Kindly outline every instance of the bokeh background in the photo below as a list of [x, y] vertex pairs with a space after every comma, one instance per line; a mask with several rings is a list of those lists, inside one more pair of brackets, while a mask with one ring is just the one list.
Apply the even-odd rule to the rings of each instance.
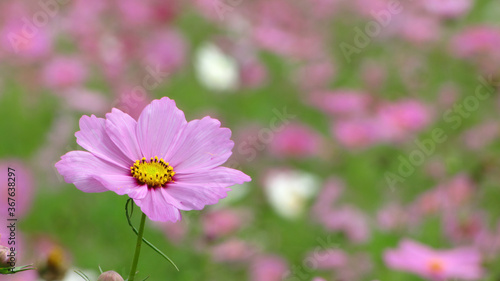
[[[405, 280], [500, 280], [500, 165], [499, 118], [500, 52], [500, 2], [493, 0], [421, 0], [405, 1], [369, 0], [213, 0], [183, 1], [169, 0], [119, 1], [73, 0], [9, 1], [0, 2], [0, 179], [2, 216], [7, 217], [7, 167], [16, 168], [16, 201], [18, 264], [36, 263], [38, 270], [8, 277], [0, 275], [0, 280], [82, 280], [72, 272], [78, 268], [95, 277], [99, 270], [115, 270], [126, 278], [131, 264], [136, 237], [126, 222], [124, 206], [127, 198], [113, 193], [87, 194], [64, 182], [53, 166], [65, 152], [79, 149], [74, 137], [80, 116], [94, 114], [101, 118], [115, 106], [137, 118], [145, 105], [158, 98], [170, 96], [190, 121], [210, 114], [232, 130], [235, 147], [227, 166], [236, 167], [253, 177], [251, 183], [236, 187], [220, 203], [200, 211], [184, 212], [182, 222], [172, 224], [148, 222], [145, 236], [177, 263], [180, 273], [149, 248], [143, 247], [138, 276], [152, 280], [262, 281], [293, 280]], [[413, 241], [435, 250], [419, 250], [391, 259], [401, 241]], [[440, 252], [467, 247], [468, 255], [433, 263], [427, 260]], [[0, 245], [6, 245], [7, 229], [2, 227]], [[472, 273], [464, 273], [456, 268], [468, 268]]]

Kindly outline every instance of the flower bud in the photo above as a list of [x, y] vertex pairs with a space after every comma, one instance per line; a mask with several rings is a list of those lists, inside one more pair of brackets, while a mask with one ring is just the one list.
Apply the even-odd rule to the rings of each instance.
[[5, 267], [9, 266], [9, 258], [8, 256], [10, 252], [9, 248], [4, 246], [0, 246], [0, 267]]
[[124, 281], [124, 280], [117, 272], [113, 271], [107, 271], [103, 273], [98, 277], [97, 281]]

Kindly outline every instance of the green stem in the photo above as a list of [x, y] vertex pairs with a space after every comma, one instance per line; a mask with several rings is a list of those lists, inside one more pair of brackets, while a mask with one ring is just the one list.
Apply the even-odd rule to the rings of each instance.
[[138, 262], [141, 248], [144, 231], [144, 229], [146, 218], [146, 214], [142, 213], [141, 221], [139, 229], [139, 234], [138, 232], [136, 247], [133, 261], [131, 270], [128, 281], [133, 281], [135, 277]]

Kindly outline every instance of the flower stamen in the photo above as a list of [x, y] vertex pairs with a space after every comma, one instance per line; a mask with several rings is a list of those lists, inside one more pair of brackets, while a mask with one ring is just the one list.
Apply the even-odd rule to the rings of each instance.
[[175, 173], [169, 163], [165, 162], [163, 158], [158, 159], [156, 155], [153, 159], [153, 156], [149, 162], [147, 162], [145, 156], [140, 160], [136, 160], [131, 167], [131, 172], [132, 176], [138, 180], [142, 184], [146, 184], [150, 187], [157, 187], [164, 186], [168, 182], [173, 181], [173, 177]]
[[442, 260], [438, 259], [431, 259], [428, 264], [430, 272], [435, 273], [433, 274], [438, 274], [443, 272], [444, 268], [444, 264]]

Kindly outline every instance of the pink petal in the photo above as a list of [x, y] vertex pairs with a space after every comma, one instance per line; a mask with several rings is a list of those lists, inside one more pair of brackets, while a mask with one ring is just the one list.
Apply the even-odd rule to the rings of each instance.
[[190, 121], [182, 132], [179, 138], [176, 142], [175, 147], [169, 157], [168, 160], [176, 173], [187, 172], [194, 172], [203, 169], [209, 169], [223, 164], [230, 156], [234, 143], [230, 140], [231, 132], [228, 128], [220, 128], [220, 122], [207, 116], [203, 119]]
[[165, 97], [159, 100], [155, 100], [143, 110], [138, 120], [137, 132], [137, 137], [143, 156], [148, 159], [157, 156], [160, 158], [166, 158], [168, 153], [172, 148], [174, 141], [178, 134], [187, 123], [183, 112], [176, 107], [175, 101]]
[[127, 194], [130, 198], [137, 199], [143, 199], [146, 195], [148, 191], [147, 185], [140, 185], [135, 178], [130, 175], [105, 175], [101, 176], [99, 175], [94, 177], [99, 181], [108, 189], [115, 192], [119, 195], [123, 195]]
[[143, 157], [137, 140], [136, 131], [137, 123], [132, 117], [118, 109], [113, 108], [111, 113], [106, 114], [106, 126], [107, 132], [110, 138], [121, 151], [131, 160], [130, 165], [137, 160], [141, 159]]
[[126, 174], [128, 170], [105, 161], [88, 152], [82, 151], [71, 151], [64, 155], [63, 155], [61, 160], [54, 165], [58, 171], [64, 178], [67, 183], [72, 183], [79, 189], [84, 192], [102, 192], [110, 190], [93, 177], [97, 175], [107, 175]]
[[109, 137], [105, 129], [105, 119], [98, 118], [93, 115], [91, 116], [82, 116], [79, 122], [80, 127], [80, 131], [76, 132], [75, 135], [77, 139], [77, 143], [85, 149], [92, 153], [94, 155], [117, 165], [128, 169], [131, 165], [130, 160], [115, 144]]
[[163, 194], [164, 188], [149, 188], [147, 193], [145, 197], [141, 199], [134, 199], [134, 201], [148, 217], [150, 219], [154, 221], [164, 221], [162, 222], [170, 221], [175, 222], [181, 219], [180, 211], [169, 203]]
[[167, 184], [167, 186], [164, 191], [183, 205], [177, 207], [182, 210], [201, 210], [205, 205], [209, 205], [217, 203], [219, 199], [225, 198], [230, 190], [228, 187], [236, 184], [240, 184], [246, 181], [251, 181], [250, 177], [237, 170], [224, 167], [218, 167], [211, 170], [190, 174], [175, 174], [175, 182]]

